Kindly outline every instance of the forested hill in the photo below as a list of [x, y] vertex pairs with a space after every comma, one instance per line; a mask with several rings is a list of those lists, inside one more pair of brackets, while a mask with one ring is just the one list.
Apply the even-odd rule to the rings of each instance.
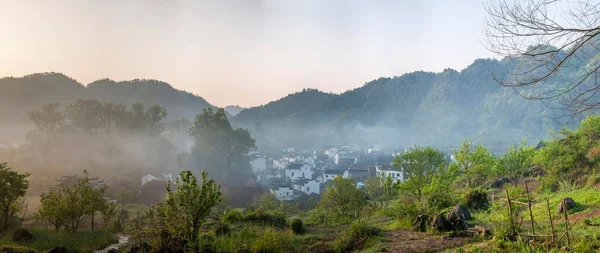
[[548, 130], [560, 127], [543, 115], [552, 114], [541, 102], [523, 99], [512, 89], [504, 88], [493, 80], [492, 76], [501, 77], [510, 63], [506, 61], [479, 59], [460, 72], [448, 68], [441, 73], [415, 72], [392, 78], [380, 78], [367, 83], [361, 87], [339, 94], [324, 93], [316, 90], [304, 90], [259, 107], [251, 108], [241, 112], [233, 119], [237, 125], [250, 129], [264, 146], [281, 147], [288, 145], [311, 147], [340, 144], [352, 142], [362, 144], [377, 143], [388, 147], [421, 145], [453, 145], [464, 139], [470, 138], [492, 145], [504, 145], [527, 138], [533, 143], [547, 136]]
[[205, 99], [187, 92], [175, 89], [167, 83], [155, 80], [138, 79], [129, 81], [122, 81], [118, 82], [108, 79], [97, 80], [85, 86], [73, 79], [59, 73], [40, 73], [17, 78], [13, 77], [0, 78], [0, 128], [0, 132], [11, 133], [7, 139], [6, 134], [0, 134], [0, 143], [13, 141], [24, 138], [23, 132], [28, 129], [29, 123], [26, 116], [27, 112], [41, 108], [44, 103], [51, 102], [58, 102], [63, 106], [71, 103], [78, 99], [95, 99], [102, 101], [127, 104], [129, 106], [134, 103], [142, 103], [148, 105], [159, 104], [167, 109], [167, 120], [186, 118], [191, 119], [205, 108], [212, 107]]

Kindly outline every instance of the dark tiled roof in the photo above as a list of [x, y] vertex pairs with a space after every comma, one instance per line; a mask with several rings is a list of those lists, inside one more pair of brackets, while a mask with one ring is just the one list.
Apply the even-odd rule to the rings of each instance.
[[298, 185], [306, 185], [304, 184], [308, 183], [309, 180], [305, 178], [303, 178], [298, 180], [293, 184]]
[[296, 163], [291, 163], [293, 164], [290, 164], [285, 168], [288, 169], [300, 170], [304, 164]]
[[345, 170], [325, 170], [324, 174], [333, 174], [340, 175], [344, 174]]
[[368, 168], [369, 166], [365, 164], [352, 164], [354, 165], [350, 165], [349, 168], [350, 171], [368, 171]]

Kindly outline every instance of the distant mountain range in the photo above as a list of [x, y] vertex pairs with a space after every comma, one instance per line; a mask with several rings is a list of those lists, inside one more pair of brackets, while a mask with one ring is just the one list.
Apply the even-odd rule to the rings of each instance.
[[[350, 143], [364, 144], [378, 144], [385, 147], [409, 147], [415, 145], [457, 145], [461, 140], [470, 139], [492, 145], [505, 146], [526, 138], [533, 142], [546, 137], [549, 130], [561, 127], [546, 117], [553, 114], [542, 103], [521, 98], [515, 90], [504, 88], [494, 81], [491, 76], [502, 77], [513, 64], [507, 60], [478, 59], [461, 71], [447, 69], [440, 73], [416, 72], [390, 78], [381, 78], [368, 82], [360, 87], [340, 94], [326, 93], [313, 89], [305, 89], [264, 105], [246, 109], [232, 105], [226, 108], [233, 125], [249, 129], [261, 148], [299, 147], [313, 148]], [[10, 77], [0, 79], [0, 131], [11, 134], [0, 134], [0, 143], [10, 142], [12, 138], [22, 137], [28, 123], [26, 112], [40, 108], [45, 102], [58, 102], [65, 106], [79, 98], [130, 104], [138, 102], [146, 104], [159, 104], [167, 108], [168, 120], [187, 118], [191, 120], [205, 108], [213, 106], [200, 96], [176, 89], [164, 82], [146, 79], [116, 82], [109, 79], [98, 80], [85, 86], [71, 78], [59, 73], [40, 73], [17, 78]]]
[[247, 109], [242, 107], [241, 107], [237, 105], [229, 105], [224, 108], [225, 111], [233, 116], [235, 116], [241, 112], [242, 110]]
[[11, 143], [23, 139], [26, 131], [32, 128], [26, 116], [27, 112], [38, 109], [47, 102], [58, 102], [63, 106], [71, 103], [78, 99], [95, 99], [102, 101], [130, 104], [139, 102], [149, 105], [159, 104], [167, 109], [167, 120], [172, 120], [182, 118], [192, 119], [205, 108], [214, 107], [204, 99], [188, 92], [175, 89], [167, 83], [155, 80], [140, 79], [118, 82], [108, 79], [103, 79], [92, 82], [86, 86], [69, 77], [59, 73], [40, 73], [17, 78], [13, 77], [0, 78], [0, 128], [0, 143]]

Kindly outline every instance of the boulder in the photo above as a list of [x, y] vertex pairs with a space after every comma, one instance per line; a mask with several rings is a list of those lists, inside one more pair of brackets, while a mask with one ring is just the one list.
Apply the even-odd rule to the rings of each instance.
[[110, 249], [106, 252], [109, 253], [121, 253], [121, 252], [120, 248], [116, 247]]
[[511, 179], [507, 177], [504, 177], [492, 182], [491, 187], [496, 189], [500, 189], [503, 188], [504, 185], [508, 183], [511, 183], [512, 181]]
[[12, 241], [19, 243], [26, 242], [31, 242], [35, 240], [34, 236], [26, 229], [20, 228], [22, 229], [17, 229], [12, 235]]
[[472, 218], [468, 210], [463, 206], [459, 204], [458, 204], [449, 212], [448, 217], [447, 217], [449, 221], [457, 220], [461, 220], [466, 221], [471, 219]]
[[429, 220], [429, 216], [424, 214], [421, 214], [416, 217], [414, 222], [413, 223], [413, 230], [415, 231], [422, 232], [426, 232], [427, 230], [427, 224]]
[[435, 231], [442, 232], [452, 231], [453, 229], [451, 224], [450, 223], [447, 219], [445, 214], [443, 213], [439, 213], [441, 214], [436, 215], [434, 219], [432, 221], [431, 226]]
[[46, 252], [48, 253], [70, 253], [66, 247], [60, 246], [56, 246], [58, 247], [51, 248], [51, 249]]
[[557, 211], [559, 213], [563, 213], [565, 210], [568, 211], [576, 207], [576, 203], [572, 198], [568, 197], [560, 201]]

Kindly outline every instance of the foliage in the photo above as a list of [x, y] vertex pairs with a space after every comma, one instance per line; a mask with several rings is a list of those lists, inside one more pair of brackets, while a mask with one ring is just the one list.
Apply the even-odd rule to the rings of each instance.
[[248, 131], [240, 128], [236, 129], [232, 128], [223, 109], [214, 110], [210, 108], [205, 108], [201, 115], [197, 115], [193, 124], [189, 129], [189, 133], [195, 140], [195, 145], [192, 149], [192, 154], [198, 168], [208, 168], [211, 174], [217, 176], [222, 177], [230, 173], [250, 173], [250, 167], [249, 158], [246, 156], [250, 149], [255, 148], [255, 141], [250, 135]]
[[14, 171], [9, 167], [7, 163], [0, 163], [0, 231], [3, 231], [7, 229], [10, 221], [13, 217], [22, 207], [21, 199], [24, 197], [29, 186], [27, 178], [30, 175], [26, 173], [22, 174]]
[[215, 234], [216, 235], [220, 236], [229, 234], [231, 231], [231, 230], [228, 224], [223, 222], [217, 222], [213, 227], [213, 231]]
[[56, 231], [63, 227], [67, 232], [73, 233], [78, 230], [82, 222], [89, 217], [93, 217], [95, 212], [99, 211], [106, 204], [106, 200], [103, 198], [105, 189], [96, 187], [91, 184], [87, 176], [87, 171], [85, 178], [80, 179], [71, 187], [63, 185], [52, 189], [49, 192], [42, 195], [40, 208], [38, 211], [38, 218], [53, 225]]
[[430, 147], [420, 148], [422, 147], [416, 147], [404, 152], [403, 152], [395, 158], [393, 165], [403, 173], [405, 179], [400, 185], [400, 189], [414, 196], [419, 204], [423, 206], [425, 201], [424, 196], [425, 191], [432, 192], [436, 192], [439, 188], [431, 186], [435, 179], [436, 185], [443, 185], [445, 180], [439, 177], [440, 173], [446, 170], [446, 162], [444, 154], [437, 150]]
[[189, 171], [182, 171], [176, 181], [178, 187], [174, 192], [167, 184], [167, 199], [156, 206], [156, 210], [160, 223], [164, 225], [164, 230], [173, 238], [180, 238], [186, 240], [188, 244], [192, 249], [197, 250], [198, 244], [198, 237], [201, 227], [212, 208], [216, 206], [222, 199], [221, 195], [220, 188], [214, 181], [207, 178], [208, 174], [203, 171], [200, 185], [195, 176]]
[[466, 201], [466, 205], [469, 209], [477, 211], [478, 210], [483, 210], [489, 208], [489, 202], [487, 192], [485, 189], [481, 188], [476, 188], [471, 190], [465, 195]]
[[305, 229], [302, 220], [296, 218], [292, 220], [290, 224], [290, 229], [296, 234], [301, 234], [305, 232]]
[[334, 242], [335, 248], [337, 252], [351, 252], [363, 248], [369, 239], [379, 234], [379, 230], [376, 228], [368, 224], [368, 222], [362, 219], [359, 219], [354, 222], [340, 234], [339, 238]]
[[496, 168], [497, 173], [501, 176], [507, 176], [514, 180], [515, 180], [523, 176], [532, 165], [532, 159], [535, 151], [533, 147], [527, 146], [523, 144], [519, 145], [515, 144], [509, 148], [507, 152], [498, 160]]
[[254, 242], [252, 245], [252, 252], [259, 253], [275, 253], [286, 252], [285, 248], [290, 242], [292, 235], [289, 230], [285, 232], [281, 233], [277, 232], [274, 228], [266, 228], [263, 232]]
[[116, 204], [107, 202], [104, 202], [99, 205], [99, 210], [103, 223], [103, 228], [107, 228], [111, 221], [117, 214], [121, 212], [121, 211], [117, 206]]
[[[102, 230], [93, 232], [89, 231], [78, 231], [73, 233], [69, 233], [64, 231], [55, 232], [55, 231], [36, 229], [29, 229], [36, 239], [36, 240], [29, 242], [25, 242], [17, 244], [43, 252], [59, 245], [66, 247], [69, 252], [74, 252], [91, 253], [97, 250], [118, 242], [117, 238], [111, 232]], [[16, 245], [11, 240], [8, 232], [5, 236], [0, 236], [0, 245]]]
[[326, 212], [337, 220], [346, 218], [347, 219], [357, 216], [366, 202], [365, 194], [357, 188], [356, 184], [352, 179], [339, 176], [334, 179], [332, 183], [328, 184], [322, 195], [322, 199], [319, 203], [317, 208]]
[[474, 144], [470, 141], [463, 141], [460, 149], [454, 151], [454, 159], [457, 161], [453, 164], [456, 165], [461, 176], [466, 181], [464, 187], [471, 188], [481, 186], [490, 174], [494, 165], [495, 161], [494, 157], [487, 148], [480, 144]]

